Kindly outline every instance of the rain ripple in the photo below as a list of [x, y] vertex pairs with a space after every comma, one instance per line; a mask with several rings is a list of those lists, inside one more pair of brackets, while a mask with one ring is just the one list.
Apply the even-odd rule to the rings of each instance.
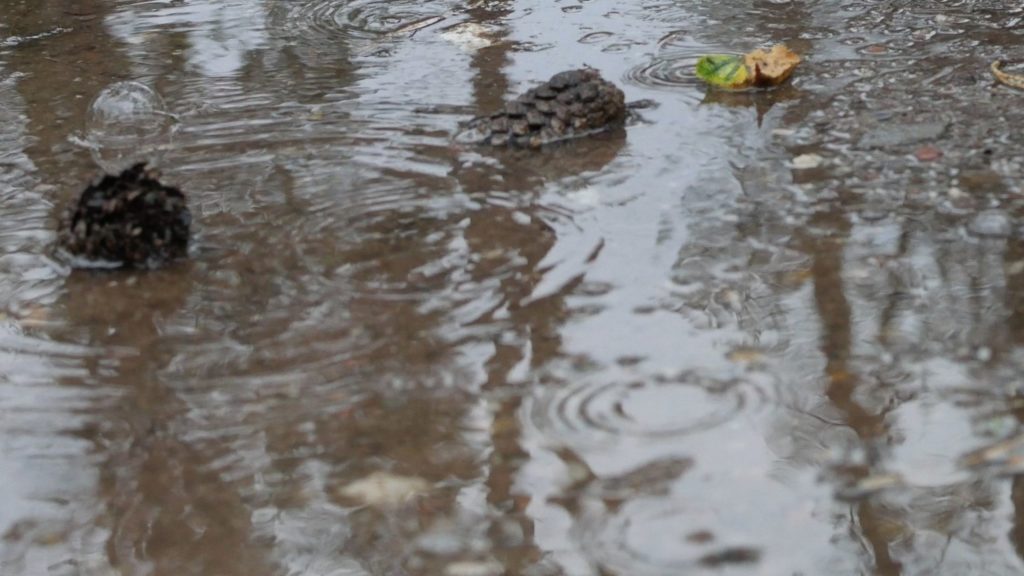
[[695, 66], [700, 57], [708, 52], [707, 46], [701, 44], [681, 30], [672, 32], [662, 37], [658, 43], [660, 51], [652, 60], [635, 67], [626, 74], [626, 81], [640, 86], [660, 89], [699, 88], [701, 84], [695, 73]]
[[716, 428], [769, 402], [775, 396], [774, 386], [763, 381], [755, 374], [733, 379], [718, 380], [692, 372], [687, 372], [671, 377], [661, 376], [643, 380], [597, 384], [590, 382], [543, 388], [528, 404], [529, 417], [539, 429], [561, 436], [600, 437], [668, 438], [700, 433]]
[[706, 527], [715, 520], [715, 513], [697, 504], [688, 505], [678, 504], [666, 506], [664, 499], [654, 498], [630, 501], [611, 518], [584, 525], [583, 542], [600, 565], [610, 573], [626, 573], [641, 576], [689, 573], [701, 569], [720, 569], [732, 565], [749, 565], [759, 563], [761, 555], [759, 548], [746, 545], [720, 544], [715, 534]]
[[697, 88], [699, 83], [694, 70], [699, 56], [674, 54], [670, 56], [659, 56], [650, 62], [632, 69], [627, 75], [627, 80], [638, 85], [653, 88]]
[[410, 34], [427, 25], [441, 20], [449, 11], [445, 7], [427, 3], [374, 0], [326, 0], [306, 2], [291, 12], [288, 19], [288, 25], [296, 33], [310, 32], [320, 36], [361, 40], [373, 40], [406, 33]]

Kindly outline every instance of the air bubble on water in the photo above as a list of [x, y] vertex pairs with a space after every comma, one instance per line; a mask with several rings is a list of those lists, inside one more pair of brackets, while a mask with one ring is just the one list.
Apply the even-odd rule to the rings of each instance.
[[170, 143], [173, 119], [160, 95], [145, 85], [131, 80], [112, 84], [103, 90], [93, 101], [88, 111], [86, 127], [86, 139], [94, 161], [107, 173], [116, 173], [137, 163], [145, 161], [152, 165], [158, 165]]

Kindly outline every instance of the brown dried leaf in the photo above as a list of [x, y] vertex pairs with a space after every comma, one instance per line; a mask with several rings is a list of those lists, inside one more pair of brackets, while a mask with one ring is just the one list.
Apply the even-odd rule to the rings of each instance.
[[746, 66], [752, 73], [752, 86], [767, 87], [776, 86], [788, 79], [801, 60], [799, 56], [782, 43], [774, 46], [768, 51], [760, 49], [747, 53], [744, 57]]

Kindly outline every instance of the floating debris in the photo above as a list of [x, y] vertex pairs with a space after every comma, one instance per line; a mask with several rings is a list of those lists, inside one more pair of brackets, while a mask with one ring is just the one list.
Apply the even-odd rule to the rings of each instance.
[[1018, 464], [1024, 450], [1024, 434], [1017, 434], [964, 454], [960, 459], [960, 465], [970, 469], [993, 468], [1005, 467], [1009, 464]]
[[715, 536], [710, 530], [698, 530], [688, 534], [686, 537], [686, 541], [696, 544], [707, 544], [712, 542], [715, 540]]
[[389, 52], [383, 45], [384, 42], [396, 41], [400, 39], [408, 39], [414, 37], [419, 31], [444, 21], [447, 17], [443, 15], [432, 15], [402, 24], [395, 28], [380, 33], [379, 37], [358, 53], [359, 57], [366, 57], [376, 55], [385, 55]]
[[716, 568], [736, 564], [752, 564], [758, 562], [761, 556], [761, 552], [755, 548], [749, 547], [728, 547], [718, 552], [712, 553], [701, 557], [698, 562], [702, 566]]
[[763, 363], [766, 358], [764, 352], [756, 348], [748, 347], [739, 347], [727, 353], [726, 358], [730, 361], [739, 364], [753, 365]]
[[500, 112], [471, 120], [456, 137], [457, 141], [465, 143], [537, 148], [550, 143], [603, 131], [623, 124], [628, 114], [624, 94], [617, 86], [601, 77], [598, 71], [588, 68], [559, 72], [546, 82], [528, 91], [509, 103]]
[[494, 29], [474, 22], [466, 22], [449, 27], [440, 34], [441, 37], [465, 51], [470, 52], [493, 45], [496, 32]]
[[1024, 75], [1007, 73], [1001, 70], [1002, 62], [1000, 61], [994, 61], [991, 66], [991, 70], [997, 81], [1012, 88], [1024, 90]]
[[445, 20], [446, 16], [436, 15], [422, 18], [402, 25], [390, 31], [386, 32], [383, 36], [386, 38], [391, 38], [405, 35], [410, 37], [420, 30], [434, 25]]
[[387, 472], [379, 471], [351, 483], [339, 489], [338, 494], [345, 498], [354, 500], [364, 504], [382, 507], [395, 506], [417, 495], [427, 492], [431, 485], [423, 478], [401, 476]]
[[454, 562], [445, 567], [444, 576], [500, 576], [506, 573], [505, 567], [494, 559], [479, 561], [464, 561]]
[[754, 87], [771, 87], [776, 86], [787, 80], [801, 60], [799, 56], [783, 44], [777, 44], [769, 50], [758, 49], [743, 55], [719, 54], [706, 55], [699, 59], [696, 66], [696, 75], [702, 80], [713, 86], [729, 89], [742, 89]]
[[184, 195], [179, 189], [160, 184], [157, 171], [147, 168], [145, 163], [139, 163], [116, 176], [107, 175], [84, 190], [76, 203], [70, 207], [61, 223], [59, 238], [61, 247], [73, 256], [86, 261], [93, 267], [154, 267], [168, 261], [186, 256], [189, 239], [191, 216]]
[[669, 491], [670, 484], [683, 475], [693, 467], [694, 461], [690, 458], [669, 458], [662, 460], [658, 460], [648, 463], [622, 475], [610, 478], [606, 478], [601, 481], [601, 491], [604, 496], [617, 496], [625, 498], [638, 494], [663, 495]]
[[901, 487], [905, 485], [905, 481], [901, 475], [893, 473], [884, 473], [861, 478], [845, 486], [839, 488], [836, 495], [838, 499], [846, 501], [857, 501], [891, 488]]

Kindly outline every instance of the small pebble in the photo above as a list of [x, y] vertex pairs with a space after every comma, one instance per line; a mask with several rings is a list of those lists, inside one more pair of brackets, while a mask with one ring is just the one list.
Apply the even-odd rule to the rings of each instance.
[[445, 576], [500, 576], [505, 574], [505, 569], [501, 564], [493, 560], [485, 561], [464, 561], [451, 563], [445, 569]]
[[492, 38], [494, 33], [493, 29], [476, 23], [468, 22], [450, 27], [440, 34], [441, 37], [467, 52], [472, 52], [489, 46], [493, 44]]
[[426, 480], [415, 477], [400, 476], [387, 472], [380, 471], [355, 481], [341, 488], [338, 493], [343, 497], [371, 505], [385, 507], [397, 505], [419, 494], [425, 493], [430, 489], [430, 485]]
[[917, 149], [915, 156], [918, 161], [925, 162], [935, 161], [943, 156], [943, 152], [935, 146], [926, 145]]
[[511, 219], [518, 224], [523, 226], [527, 226], [532, 222], [532, 218], [527, 214], [520, 211], [516, 211], [511, 213]]
[[823, 163], [824, 159], [816, 154], [810, 153], [797, 156], [792, 160], [792, 168], [797, 169], [811, 169], [819, 167]]

